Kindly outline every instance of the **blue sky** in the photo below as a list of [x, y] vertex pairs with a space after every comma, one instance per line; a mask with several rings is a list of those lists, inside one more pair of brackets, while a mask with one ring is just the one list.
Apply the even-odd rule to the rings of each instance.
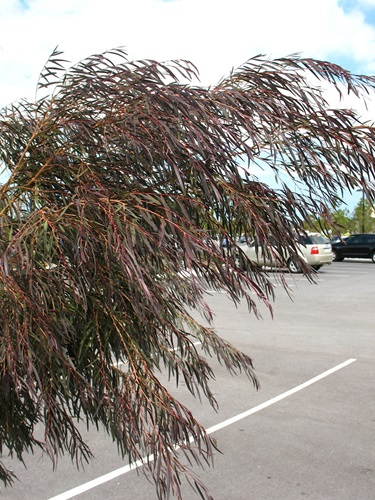
[[375, 2], [371, 1], [347, 0], [340, 0], [339, 5], [345, 13], [349, 15], [355, 11], [359, 11], [364, 17], [365, 22], [371, 25], [375, 25]]
[[261, 53], [271, 57], [283, 56], [297, 52], [304, 56], [328, 60], [339, 64], [356, 73], [375, 74], [375, 0], [232, 0], [228, 3], [217, 0], [105, 0], [0, 0], [0, 107], [22, 97], [33, 99], [38, 76], [44, 64], [57, 44], [68, 60], [75, 62], [92, 53], [119, 46], [125, 46], [131, 59], [153, 58], [158, 60], [189, 59], [197, 65], [204, 85], [215, 84], [222, 77], [254, 55]]

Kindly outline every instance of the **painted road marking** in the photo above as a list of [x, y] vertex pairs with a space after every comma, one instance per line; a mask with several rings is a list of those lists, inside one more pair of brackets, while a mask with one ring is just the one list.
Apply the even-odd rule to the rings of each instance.
[[319, 381], [324, 378], [341, 369], [356, 361], [356, 359], [352, 358], [334, 367], [311, 379], [263, 403], [262, 403], [251, 409], [235, 416], [223, 422], [209, 428], [206, 432], [210, 434], [219, 430], [247, 417], [272, 405]]
[[[338, 365], [279, 395], [246, 411], [224, 421], [207, 429], [207, 434], [213, 433], [237, 422], [278, 402], [300, 391], [317, 382], [356, 361], [353, 357]], [[145, 460], [153, 461], [153, 456], [149, 456], [143, 460], [139, 460], [133, 463], [115, 470], [111, 472], [79, 486], [51, 498], [48, 500], [67, 500], [73, 497], [86, 492], [107, 482], [127, 473], [134, 469], [143, 465]]]

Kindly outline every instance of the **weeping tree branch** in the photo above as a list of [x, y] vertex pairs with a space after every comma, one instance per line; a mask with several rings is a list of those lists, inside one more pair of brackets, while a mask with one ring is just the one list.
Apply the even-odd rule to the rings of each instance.
[[[216, 86], [208, 89], [185, 83], [197, 76], [197, 69], [188, 61], [129, 61], [122, 48], [92, 56], [69, 68], [56, 48], [40, 75], [36, 102], [21, 101], [2, 110], [0, 117], [0, 159], [11, 174], [0, 193], [0, 378], [0, 452], [22, 459], [25, 452], [41, 447], [56, 464], [59, 453], [68, 452], [78, 465], [92, 456], [76, 425], [82, 419], [89, 425], [103, 425], [130, 461], [142, 459], [154, 478], [159, 498], [180, 494], [180, 478], [184, 474], [203, 498], [210, 498], [200, 479], [180, 460], [181, 453], [192, 464], [210, 463], [216, 444], [190, 412], [161, 383], [157, 375], [162, 369], [178, 382], [183, 379], [193, 396], [203, 395], [217, 409], [209, 384], [214, 374], [206, 358], [193, 345], [198, 338], [205, 355], [215, 356], [233, 374], [243, 371], [257, 388], [252, 359], [218, 336], [212, 327], [213, 314], [204, 298], [208, 289], [224, 289], [234, 303], [245, 300], [250, 311], [258, 315], [261, 302], [272, 312], [273, 288], [266, 275], [244, 256], [239, 267], [235, 237], [241, 234], [254, 235], [266, 246], [271, 236], [279, 249], [288, 244], [297, 259], [296, 233], [311, 214], [326, 216], [345, 190], [363, 189], [370, 200], [374, 198], [374, 127], [361, 123], [353, 110], [330, 109], [322, 91], [310, 80], [329, 82], [340, 94], [342, 87], [363, 100], [374, 87], [374, 78], [354, 75], [336, 65], [295, 56], [271, 61], [258, 55]], [[283, 172], [304, 189], [298, 194], [282, 181], [279, 189], [272, 189], [251, 173], [255, 164], [270, 168], [277, 178]], [[12, 473], [0, 462], [0, 477], [6, 484], [12, 482]], [[225, 238], [232, 242], [232, 250], [224, 253], [217, 241]], [[195, 319], [194, 310], [212, 324], [210, 328]], [[45, 430], [42, 439], [34, 437], [37, 425]], [[312, 271], [305, 266], [306, 275], [312, 279]]]

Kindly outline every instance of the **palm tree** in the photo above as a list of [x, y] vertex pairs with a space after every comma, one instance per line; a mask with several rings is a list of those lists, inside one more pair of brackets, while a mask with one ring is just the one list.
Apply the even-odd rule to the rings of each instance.
[[[198, 75], [195, 67], [187, 61], [130, 61], [122, 48], [86, 58], [70, 68], [55, 49], [41, 74], [35, 103], [22, 100], [3, 109], [0, 116], [0, 154], [4, 167], [10, 170], [9, 180], [1, 187], [0, 206], [0, 397], [0, 450], [21, 460], [25, 452], [41, 447], [55, 463], [60, 452], [67, 451], [78, 464], [92, 456], [77, 427], [78, 421], [105, 428], [131, 462], [142, 458], [155, 480], [158, 496], [179, 495], [180, 476], [186, 474], [202, 497], [210, 498], [201, 481], [180, 461], [183, 454], [193, 463], [209, 462], [216, 444], [185, 406], [169, 393], [158, 378], [158, 370], [165, 370], [178, 383], [182, 378], [193, 395], [203, 393], [214, 407], [218, 406], [208, 384], [213, 375], [210, 365], [193, 343], [198, 339], [205, 355], [217, 356], [232, 374], [243, 370], [257, 388], [251, 359], [195, 319], [197, 310], [208, 322], [213, 319], [204, 297], [208, 289], [223, 289], [234, 302], [245, 300], [250, 310], [258, 314], [258, 297], [270, 310], [274, 294], [266, 275], [243, 256], [239, 267], [235, 236], [252, 233], [263, 246], [271, 236], [276, 245], [295, 248], [295, 232], [312, 213], [323, 216], [338, 203], [343, 189], [364, 189], [369, 200], [374, 196], [374, 129], [359, 122], [353, 110], [330, 109], [321, 91], [312, 81], [325, 80], [340, 92], [343, 88], [362, 98], [374, 84], [374, 78], [354, 75], [333, 64], [293, 56], [272, 61], [262, 57], [253, 58], [213, 88], [202, 88], [189, 82]], [[282, 171], [301, 184], [301, 191], [293, 192], [285, 182], [276, 190], [259, 181], [251, 172], [255, 165], [270, 168], [277, 178]], [[13, 473], [0, 463], [0, 478], [8, 485]], [[225, 239], [232, 243], [225, 253], [217, 241]], [[36, 437], [36, 426], [43, 429], [43, 438]], [[307, 266], [304, 272], [313, 279]]]

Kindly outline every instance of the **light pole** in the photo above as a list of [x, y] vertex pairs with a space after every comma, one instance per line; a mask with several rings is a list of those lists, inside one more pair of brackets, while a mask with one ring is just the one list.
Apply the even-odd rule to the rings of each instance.
[[365, 192], [363, 187], [362, 189], [358, 189], [355, 191], [360, 192], [360, 191], [362, 192], [361, 205], [361, 232], [364, 233], [365, 231]]
[[365, 222], [365, 206], [364, 199], [365, 197], [364, 192], [364, 188], [362, 191], [362, 233], [366, 232], [365, 231], [364, 227], [365, 225], [364, 220]]

